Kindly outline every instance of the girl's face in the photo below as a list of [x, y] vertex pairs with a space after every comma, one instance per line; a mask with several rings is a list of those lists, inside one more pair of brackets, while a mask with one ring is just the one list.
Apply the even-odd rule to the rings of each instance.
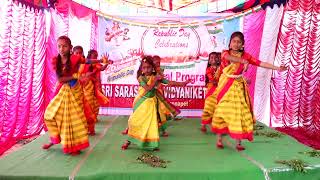
[[83, 56], [83, 51], [80, 49], [76, 49], [73, 53], [74, 55]]
[[95, 52], [91, 54], [89, 58], [92, 59], [97, 59], [98, 58], [98, 54]]
[[67, 41], [63, 39], [59, 39], [57, 43], [58, 45], [58, 51], [60, 55], [60, 56], [64, 57], [68, 56], [68, 55], [70, 52], [72, 47], [71, 46]]
[[220, 60], [218, 54], [211, 54], [209, 58], [209, 64], [212, 65], [217, 64]]
[[159, 58], [154, 58], [154, 63], [156, 67], [160, 67], [161, 59]]
[[235, 37], [232, 39], [231, 38], [230, 46], [231, 50], [238, 51], [242, 49], [243, 45], [243, 44], [242, 40], [238, 37], [237, 36]]
[[144, 62], [142, 64], [141, 70], [144, 74], [148, 76], [152, 74], [153, 68], [151, 64]]

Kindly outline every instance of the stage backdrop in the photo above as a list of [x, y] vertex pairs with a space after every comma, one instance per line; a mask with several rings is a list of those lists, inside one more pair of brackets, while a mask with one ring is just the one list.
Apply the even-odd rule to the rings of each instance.
[[[108, 54], [110, 59], [114, 60], [114, 63], [101, 73], [102, 79], [102, 86], [105, 93], [110, 99], [110, 104], [106, 107], [101, 108], [100, 114], [130, 114], [132, 111], [132, 102], [137, 93], [138, 85], [136, 74], [139, 67], [142, 55], [157, 55], [161, 57], [161, 65], [164, 70], [165, 78], [172, 81], [185, 81], [191, 78], [191, 83], [185, 87], [166, 87], [165, 96], [171, 102], [182, 110], [182, 115], [191, 116], [199, 116], [204, 105], [205, 90], [205, 70], [207, 66], [208, 54], [213, 51], [219, 52], [227, 47], [231, 33], [239, 30], [240, 24], [240, 18], [235, 18], [231, 20], [218, 23], [206, 23], [194, 26], [190, 25], [195, 19], [198, 23], [201, 18], [205, 23], [220, 17], [198, 17], [181, 19], [163, 18], [142, 19], [130, 17], [123, 17], [123, 20], [115, 20], [104, 17], [99, 17], [99, 34], [98, 51], [101, 55]], [[130, 24], [130, 22], [144, 22], [139, 24]]]

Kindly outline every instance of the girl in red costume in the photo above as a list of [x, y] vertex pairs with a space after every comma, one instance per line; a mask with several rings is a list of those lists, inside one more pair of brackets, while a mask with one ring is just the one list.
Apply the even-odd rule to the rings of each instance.
[[[208, 65], [206, 71], [206, 84], [207, 90], [205, 98], [206, 98], [212, 94], [216, 88], [218, 83], [220, 74], [219, 71], [221, 60], [220, 55], [221, 57], [221, 53], [216, 52], [212, 52], [209, 54]], [[211, 124], [211, 118], [209, 121], [203, 120], [201, 122], [201, 131], [205, 133], [207, 132], [206, 124]]]
[[[95, 125], [97, 121], [97, 117], [99, 112], [99, 109], [100, 105], [107, 105], [109, 101], [108, 99], [102, 92], [100, 76], [100, 72], [106, 69], [106, 68], [110, 62], [104, 61], [105, 65], [101, 65], [100, 63], [90, 64], [81, 65], [79, 71], [79, 72], [83, 74], [90, 72], [93, 74], [90, 77], [83, 79], [79, 82], [82, 84], [84, 95], [84, 108], [85, 114], [87, 118], [89, 135], [95, 135]], [[88, 53], [87, 59], [90, 61], [97, 61], [98, 54], [96, 50], [90, 50]]]

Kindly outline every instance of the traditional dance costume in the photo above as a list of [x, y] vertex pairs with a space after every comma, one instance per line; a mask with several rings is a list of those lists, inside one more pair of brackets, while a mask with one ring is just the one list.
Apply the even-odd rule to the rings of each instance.
[[[212, 106], [205, 107], [204, 111], [208, 112], [213, 115], [212, 118], [212, 131], [219, 134], [229, 134], [232, 138], [240, 140], [243, 139], [253, 140], [253, 125], [255, 122], [253, 111], [249, 94], [247, 84], [245, 80], [242, 75], [242, 73], [245, 69], [245, 65], [241, 63], [229, 63], [231, 64], [224, 68], [217, 87], [213, 94], [209, 97], [211, 101]], [[257, 60], [247, 53], [232, 54], [228, 51], [223, 51], [221, 59], [226, 62], [225, 56], [228, 54], [235, 56], [240, 57], [246, 60], [251, 64], [258, 66], [260, 65], [261, 61]]]
[[50, 138], [52, 143], [55, 144], [62, 143], [62, 148], [64, 153], [72, 153], [77, 152], [88, 147], [89, 143], [87, 129], [87, 124], [83, 108], [83, 92], [81, 86], [77, 80], [79, 63], [81, 63], [81, 59], [77, 56], [72, 55], [70, 58], [71, 60], [71, 69], [68, 73], [65, 67], [62, 68], [62, 77], [72, 76], [76, 78], [66, 83], [61, 83], [57, 86], [59, 87], [57, 95], [53, 98], [47, 107], [44, 116], [44, 120], [49, 132]]
[[[161, 123], [159, 112], [159, 101], [156, 95], [157, 91], [156, 87], [158, 82], [156, 84], [151, 90], [147, 91], [142, 86], [153, 84], [155, 80], [155, 76], [140, 76], [138, 79], [140, 87], [139, 86], [139, 91], [137, 96], [134, 100], [133, 107], [133, 112], [129, 118], [128, 125], [129, 130], [128, 131], [129, 141], [136, 144], [141, 148], [151, 150], [159, 148], [159, 126]], [[166, 84], [166, 81], [161, 82]]]

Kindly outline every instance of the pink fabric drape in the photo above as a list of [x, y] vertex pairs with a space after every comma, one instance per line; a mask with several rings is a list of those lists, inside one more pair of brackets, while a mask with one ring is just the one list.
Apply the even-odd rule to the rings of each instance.
[[39, 134], [43, 127], [44, 99], [43, 81], [44, 73], [44, 60], [46, 59], [45, 48], [46, 43], [45, 34], [45, 16], [43, 12], [27, 7], [9, 0], [0, 2], [0, 22], [1, 26], [0, 31], [0, 116], [0, 155], [20, 139]]
[[[264, 24], [260, 50], [259, 59], [272, 64], [274, 63], [275, 55], [277, 40], [280, 28], [281, 21], [283, 12], [283, 6], [277, 7], [276, 5], [275, 7], [266, 9], [266, 14]], [[257, 119], [261, 122], [269, 126], [270, 120], [270, 86], [271, 82], [272, 70], [263, 68], [257, 68], [256, 77], [255, 89], [254, 96], [254, 112]]]
[[[244, 17], [244, 24], [243, 31], [245, 39], [245, 51], [252, 55], [254, 57], [258, 59], [259, 59], [261, 40], [264, 26], [265, 18], [265, 12], [267, 11], [260, 11]], [[245, 72], [245, 77], [251, 81], [249, 84], [249, 92], [252, 99], [252, 104], [254, 101], [254, 92], [256, 77], [257, 67], [250, 64], [247, 72]]]
[[[91, 49], [96, 49], [97, 45], [97, 38], [96, 40], [97, 35], [98, 19], [95, 13], [96, 12], [78, 4], [69, 0], [61, 1], [56, 5], [55, 9], [50, 9], [50, 15], [51, 19], [49, 37], [48, 35], [48, 40], [46, 52], [47, 52], [45, 81], [47, 82], [46, 89], [47, 94], [45, 104], [47, 105], [54, 96], [54, 88], [56, 81], [56, 77], [55, 73], [52, 69], [51, 64], [51, 59], [57, 55], [57, 38], [60, 36], [65, 35], [69, 36], [70, 32], [69, 33], [70, 25], [70, 18], [74, 17], [79, 19], [88, 20], [91, 22], [91, 35], [88, 40]], [[78, 32], [81, 33], [81, 31]], [[81, 37], [84, 38], [86, 37]]]
[[[287, 128], [291, 129], [289, 133], [304, 143], [310, 145], [317, 146], [320, 150], [320, 85], [319, 81], [320, 59], [320, 5], [314, 0], [291, 0], [287, 5], [284, 14], [283, 22], [279, 36], [279, 40], [276, 55], [276, 64], [285, 64], [289, 66], [289, 70], [284, 73], [274, 72], [274, 77], [271, 89], [271, 123], [283, 124]], [[296, 132], [305, 133], [304, 137], [315, 140], [312, 143], [304, 140], [295, 135]]]

